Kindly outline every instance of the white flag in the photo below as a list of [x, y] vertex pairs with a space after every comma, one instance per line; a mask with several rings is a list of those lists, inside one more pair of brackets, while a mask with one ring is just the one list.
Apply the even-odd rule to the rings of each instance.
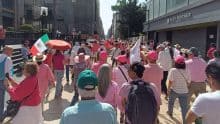
[[135, 62], [141, 62], [140, 51], [141, 39], [138, 39], [135, 44], [130, 50], [130, 64], [133, 64]]

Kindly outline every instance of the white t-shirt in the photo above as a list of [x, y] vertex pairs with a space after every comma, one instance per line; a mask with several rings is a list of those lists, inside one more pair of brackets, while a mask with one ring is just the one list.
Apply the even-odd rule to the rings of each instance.
[[203, 124], [219, 124], [220, 122], [220, 106], [219, 108], [220, 102], [220, 91], [215, 91], [215, 92], [200, 94], [196, 99], [192, 106], [191, 111], [199, 117], [202, 117]]
[[169, 80], [173, 82], [171, 89], [177, 93], [181, 94], [188, 93], [188, 90], [187, 83], [191, 82], [191, 78], [189, 74], [186, 70], [180, 69], [172, 68], [169, 73], [168, 76], [168, 80]]

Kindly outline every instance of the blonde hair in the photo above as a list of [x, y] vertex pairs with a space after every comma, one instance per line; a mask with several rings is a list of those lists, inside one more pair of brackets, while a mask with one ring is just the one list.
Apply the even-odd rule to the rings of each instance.
[[98, 78], [99, 83], [98, 84], [98, 91], [100, 96], [104, 98], [104, 96], [105, 98], [110, 84], [111, 82], [111, 69], [110, 65], [106, 64], [103, 64], [100, 69], [99, 71]]
[[28, 74], [29, 72], [30, 76], [36, 76], [38, 72], [38, 67], [36, 63], [32, 62], [27, 62], [24, 67], [24, 69]]

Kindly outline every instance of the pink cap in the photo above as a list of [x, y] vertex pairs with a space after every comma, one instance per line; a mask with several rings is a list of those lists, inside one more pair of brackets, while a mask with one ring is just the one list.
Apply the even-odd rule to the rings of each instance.
[[147, 58], [151, 60], [157, 60], [158, 59], [158, 55], [156, 51], [149, 51], [147, 54]]
[[99, 60], [100, 60], [104, 61], [107, 60], [108, 56], [106, 51], [101, 51], [99, 55]]
[[127, 56], [125, 55], [120, 55], [116, 58], [118, 62], [123, 63], [127, 63], [128, 59], [127, 61]]
[[180, 64], [184, 64], [185, 62], [185, 60], [183, 56], [177, 56], [176, 60], [175, 58], [175, 63]]

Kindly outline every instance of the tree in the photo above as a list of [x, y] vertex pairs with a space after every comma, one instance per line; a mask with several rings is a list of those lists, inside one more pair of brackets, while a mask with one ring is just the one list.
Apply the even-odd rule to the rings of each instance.
[[120, 17], [119, 22], [118, 20], [119, 25], [118, 29], [120, 33], [121, 38], [126, 38], [134, 36], [136, 36], [141, 33], [143, 32], [143, 23], [144, 23], [146, 19], [145, 8], [146, 7], [141, 4], [138, 4], [138, 0], [118, 0], [116, 5], [112, 6], [112, 10], [118, 13], [119, 13]]

